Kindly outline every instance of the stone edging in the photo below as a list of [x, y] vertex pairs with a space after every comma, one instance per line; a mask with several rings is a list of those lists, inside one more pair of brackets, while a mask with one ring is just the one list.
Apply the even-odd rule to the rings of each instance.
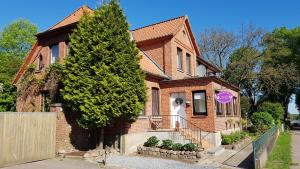
[[137, 149], [137, 153], [143, 155], [147, 155], [164, 158], [178, 159], [183, 160], [187, 160], [196, 162], [201, 158], [201, 154], [200, 152], [192, 151], [176, 151], [163, 149], [155, 147], [150, 147], [138, 146]]

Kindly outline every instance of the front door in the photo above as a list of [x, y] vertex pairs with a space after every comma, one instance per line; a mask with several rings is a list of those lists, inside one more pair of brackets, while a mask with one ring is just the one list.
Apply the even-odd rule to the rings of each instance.
[[152, 115], [160, 115], [159, 110], [159, 89], [157, 88], [152, 88]]
[[186, 102], [185, 93], [172, 93], [170, 98], [171, 112], [171, 127], [174, 128], [176, 127], [176, 123], [179, 123], [179, 126], [182, 127], [183, 127], [184, 123], [183, 119], [185, 119], [186, 115], [186, 111], [185, 113], [186, 107]]

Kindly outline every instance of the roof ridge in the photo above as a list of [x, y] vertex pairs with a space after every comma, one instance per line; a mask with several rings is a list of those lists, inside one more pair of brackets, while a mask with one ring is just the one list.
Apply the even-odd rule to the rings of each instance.
[[175, 18], [167, 19], [169, 20], [164, 20], [159, 22], [153, 23], [149, 25], [146, 25], [142, 27], [131, 30], [132, 31], [134, 31], [148, 27], [156, 25], [167, 22], [177, 19], [184, 17], [186, 17], [186, 15], [181, 15], [183, 16], [179, 16]]
[[72, 15], [81, 9], [87, 8], [91, 10], [93, 10], [93, 9], [86, 5], [83, 5], [81, 6], [71, 13], [58, 22], [54, 25], [48, 29], [46, 30], [51, 30], [52, 29], [59, 24]]

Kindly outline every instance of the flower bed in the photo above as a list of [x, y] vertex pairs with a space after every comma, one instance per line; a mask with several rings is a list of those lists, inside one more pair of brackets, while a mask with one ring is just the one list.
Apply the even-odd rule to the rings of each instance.
[[162, 143], [159, 147], [159, 142], [161, 141], [156, 138], [158, 137], [152, 136], [144, 143], [144, 146], [139, 146], [137, 149], [138, 154], [156, 156], [156, 157], [167, 158], [168, 158], [197, 161], [201, 158], [201, 153], [200, 153], [197, 145], [192, 143], [188, 143], [183, 145], [179, 143], [174, 144], [172, 140], [168, 139], [164, 140], [162, 140]]
[[154, 157], [168, 158], [186, 160], [188, 160], [196, 162], [201, 158], [201, 154], [200, 152], [192, 151], [178, 151], [168, 150], [156, 147], [149, 147], [139, 146], [137, 149], [138, 154], [156, 156]]
[[225, 149], [230, 149], [237, 150], [243, 147], [247, 144], [248, 144], [252, 141], [251, 138], [248, 137], [248, 133], [244, 132], [236, 132], [229, 135], [222, 135], [222, 144]]

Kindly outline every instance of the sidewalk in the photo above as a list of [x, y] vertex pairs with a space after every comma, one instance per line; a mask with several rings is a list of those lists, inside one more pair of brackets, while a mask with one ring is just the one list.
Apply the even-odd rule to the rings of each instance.
[[295, 131], [291, 131], [292, 139], [291, 147], [292, 153], [291, 151], [292, 155], [292, 161], [290, 169], [299, 169], [300, 167], [300, 131], [294, 130]]

